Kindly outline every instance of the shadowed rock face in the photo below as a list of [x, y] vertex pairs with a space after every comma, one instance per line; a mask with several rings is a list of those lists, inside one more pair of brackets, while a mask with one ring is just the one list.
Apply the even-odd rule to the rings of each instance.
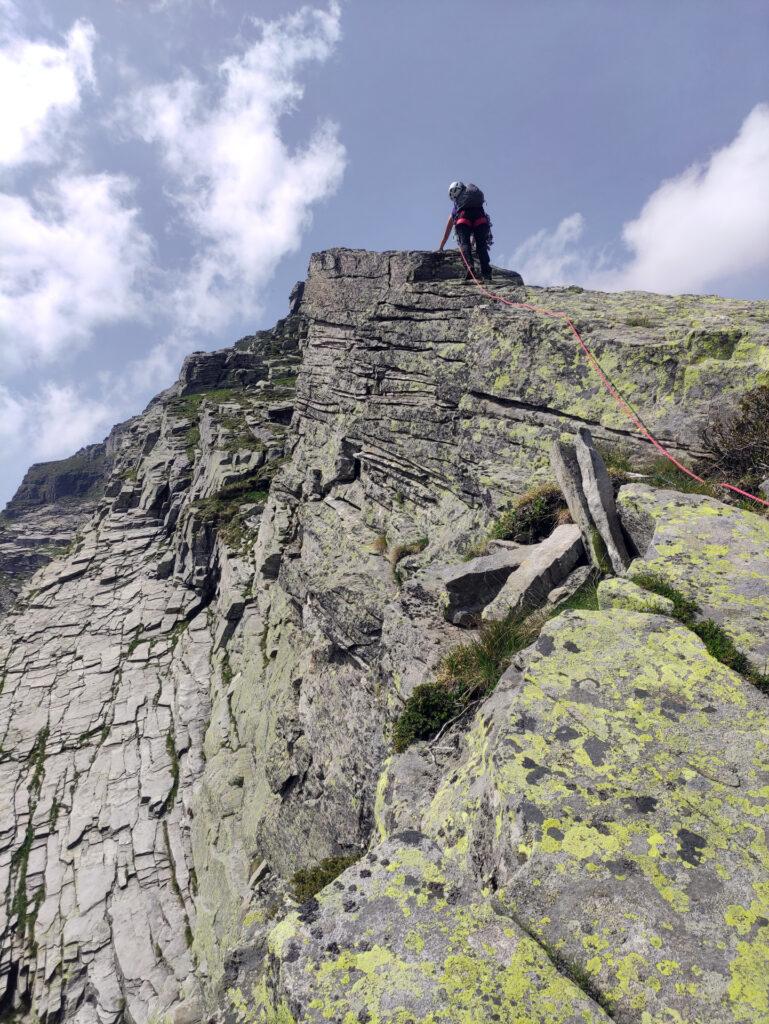
[[[630, 952], [669, 940], [661, 915], [615, 950], [607, 921], [612, 894], [627, 891], [639, 907], [666, 873], [655, 874], [649, 826], [638, 849], [632, 827], [619, 839], [602, 818], [589, 857], [569, 859], [572, 844], [549, 833], [539, 787], [547, 785], [556, 831], [587, 823], [608, 765], [622, 774], [609, 719], [626, 707], [623, 612], [594, 613], [604, 625], [580, 622], [568, 636], [549, 626], [540, 652], [555, 682], [602, 673], [610, 688], [589, 712], [610, 724], [573, 740], [581, 810], [555, 785], [561, 748], [553, 741], [543, 753], [534, 707], [520, 714], [512, 689], [495, 694], [464, 742], [456, 731], [407, 772], [390, 760], [389, 732], [405, 698], [468, 633], [445, 620], [429, 572], [460, 560], [460, 552], [516, 494], [547, 477], [551, 441], [588, 423], [597, 442], [628, 441], [627, 426], [579, 358], [567, 330], [527, 312], [502, 310], [464, 281], [456, 254], [329, 252], [313, 255], [305, 290], [288, 319], [221, 352], [189, 356], [179, 382], [113, 436], [110, 476], [73, 551], [37, 572], [5, 619], [0, 654], [0, 988], [6, 1008], [77, 1022], [159, 1019], [194, 1024], [217, 1007], [235, 1013], [222, 989], [232, 987], [236, 1010], [282, 1021], [311, 1019], [321, 995], [335, 1015], [370, 1013], [388, 984], [419, 968], [419, 935], [411, 938], [403, 909], [410, 897], [440, 977], [477, 977], [478, 1000], [465, 1006], [457, 989], [448, 1020], [484, 1019], [487, 995], [502, 978], [509, 1006], [524, 998], [533, 1019], [548, 1020], [549, 998], [563, 1019], [642, 1021]], [[526, 288], [512, 275], [493, 284], [509, 298], [562, 309], [574, 318], [650, 427], [684, 453], [697, 447], [698, 423], [765, 364], [769, 335], [767, 303]], [[288, 898], [293, 872], [331, 856], [366, 850], [374, 834], [406, 849], [413, 871], [358, 866], [339, 885], [355, 885], [357, 906], [378, 928], [376, 944], [364, 951], [353, 917], [331, 935], [342, 895], [335, 885], [318, 899], [318, 922], [298, 921]], [[656, 801], [678, 892], [718, 844], [666, 794], [634, 776], [613, 781], [612, 806], [619, 823], [625, 797]], [[665, 964], [705, 937], [717, 945], [702, 991], [723, 993], [741, 938], [687, 926]], [[598, 952], [592, 955], [557, 904], [582, 891], [585, 916], [598, 877], [607, 893], [598, 924], [583, 918]], [[717, 873], [732, 870], [721, 852], [709, 875], [697, 873], [697, 893], [722, 881], [735, 905], [744, 906], [758, 873], [741, 861], [728, 885]], [[651, 637], [659, 650], [689, 635], [666, 620], [637, 614], [631, 634], [640, 666]], [[695, 984], [691, 955], [685, 977], [670, 973], [649, 1013], [693, 1015], [673, 986]], [[401, 1008], [415, 1015], [441, 1011], [441, 987], [424, 967], [422, 985]], [[680, 757], [679, 742], [666, 704], [656, 740], [662, 760]], [[728, 696], [740, 689], [689, 644], [686, 657]], [[594, 627], [597, 654], [584, 672], [568, 660]], [[647, 857], [623, 891], [609, 861]], [[576, 729], [558, 696], [547, 729]], [[393, 835], [402, 816], [421, 837], [404, 843]], [[358, 969], [368, 978], [349, 1000], [344, 978]], [[394, 935], [390, 968], [371, 954]], [[397, 1020], [398, 994], [394, 993], [378, 1019]], [[448, 879], [443, 898], [428, 887], [438, 872]], [[484, 887], [490, 879], [502, 895], [489, 907]], [[316, 926], [340, 949], [321, 948]], [[297, 964], [316, 971], [315, 991]]]
[[12, 604], [25, 580], [35, 571], [65, 550], [80, 527], [90, 518], [102, 493], [110, 472], [112, 462], [108, 444], [103, 443], [84, 448], [68, 459], [33, 465], [27, 472], [17, 492], [0, 515], [0, 615]]

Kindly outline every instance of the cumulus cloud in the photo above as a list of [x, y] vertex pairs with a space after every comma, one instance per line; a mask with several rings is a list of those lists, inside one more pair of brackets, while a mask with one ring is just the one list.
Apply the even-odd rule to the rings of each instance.
[[578, 213], [563, 220], [554, 232], [541, 231], [527, 239], [516, 251], [511, 260], [527, 280], [540, 284], [575, 283], [608, 290], [637, 289], [668, 292], [702, 291], [733, 275], [769, 268], [769, 104], [760, 104], [751, 111], [734, 139], [704, 162], [691, 166], [680, 175], [661, 184], [647, 200], [637, 218], [625, 224], [621, 235], [630, 255], [626, 261], [607, 267], [592, 251], [578, 248], [585, 220]]
[[511, 264], [523, 275], [525, 281], [531, 281], [544, 284], [561, 283], [571, 280], [576, 280], [584, 271], [582, 254], [575, 246], [582, 236], [584, 229], [584, 217], [579, 213], [574, 213], [560, 222], [554, 231], [540, 230], [528, 238], [518, 247], [513, 255]]
[[150, 259], [151, 242], [137, 223], [137, 210], [127, 204], [131, 184], [123, 177], [104, 174], [59, 176], [47, 190], [38, 192], [32, 199], [0, 193], [0, 220], [3, 225], [3, 244], [0, 248], [0, 355], [7, 366], [19, 368], [31, 359], [51, 360], [64, 349], [87, 342], [99, 326], [140, 313], [140, 301], [136, 286]]
[[31, 461], [45, 461], [67, 456], [95, 438], [106, 434], [114, 418], [114, 412], [105, 402], [89, 398], [70, 385], [45, 382], [30, 396], [15, 395], [5, 386], [0, 385], [0, 438], [6, 458], [22, 451]]
[[[338, 188], [346, 157], [334, 124], [321, 122], [298, 146], [284, 142], [283, 119], [295, 110], [304, 95], [304, 70], [329, 59], [340, 37], [340, 7], [334, 0], [324, 9], [306, 7], [275, 22], [255, 22], [257, 42], [242, 45], [213, 72], [188, 73], [171, 83], [135, 88], [139, 72], [132, 74], [132, 101], [123, 101], [120, 121], [158, 152], [159, 166], [142, 169], [142, 182], [170, 199], [170, 217], [158, 221], [174, 255], [166, 264], [142, 226], [134, 182], [120, 174], [94, 173], [89, 156], [90, 134], [116, 122], [99, 93], [95, 77], [96, 35], [88, 21], [77, 21], [65, 36], [48, 43], [24, 37], [18, 5], [0, 0], [0, 92], [20, 100], [0, 109], [0, 170], [8, 171], [0, 198], [0, 378], [0, 448], [6, 460], [58, 458], [104, 435], [114, 421], [130, 414], [175, 377], [185, 352], [206, 343], [201, 335], [257, 313], [263, 288], [282, 256], [298, 248], [315, 204]], [[100, 328], [124, 320], [151, 322], [159, 340], [153, 347], [135, 350], [119, 370], [102, 368], [74, 386], [53, 375], [52, 363], [92, 344]], [[110, 96], [111, 112], [121, 97]]]
[[310, 223], [312, 206], [336, 190], [344, 170], [345, 152], [333, 124], [320, 124], [303, 147], [292, 151], [281, 138], [281, 118], [296, 107], [305, 90], [297, 75], [304, 64], [328, 60], [340, 36], [340, 8], [334, 3], [326, 10], [303, 7], [298, 13], [274, 22], [257, 22], [261, 38], [241, 55], [231, 56], [219, 66], [217, 81], [212, 85], [188, 75], [170, 84], [148, 87], [136, 93], [128, 117], [143, 140], [159, 145], [170, 180], [169, 191], [198, 252], [171, 295], [177, 321], [190, 332], [216, 330], [234, 316], [253, 315], [258, 309], [258, 287], [266, 282], [281, 257], [298, 248], [303, 231]]
[[28, 161], [50, 161], [56, 157], [56, 143], [72, 114], [79, 108], [83, 86], [94, 85], [93, 54], [95, 31], [91, 24], [84, 20], [76, 21], [67, 35], [63, 47], [28, 39], [15, 34], [10, 16], [13, 8], [5, 4], [8, 28], [0, 36], [0, 96], [5, 97], [0, 121], [0, 166], [12, 167]]

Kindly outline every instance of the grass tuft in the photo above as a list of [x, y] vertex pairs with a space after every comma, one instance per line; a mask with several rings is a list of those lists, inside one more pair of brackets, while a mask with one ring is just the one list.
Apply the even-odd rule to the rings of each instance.
[[419, 684], [407, 699], [403, 711], [396, 722], [393, 731], [393, 747], [396, 753], [403, 753], [413, 742], [431, 738], [462, 709], [457, 694], [451, 689], [438, 682]]
[[764, 384], [744, 392], [736, 408], [717, 415], [702, 432], [702, 441], [710, 457], [706, 471], [718, 479], [724, 479], [754, 493], [769, 475], [769, 385]]
[[402, 752], [415, 741], [433, 738], [450, 720], [459, 716], [474, 703], [491, 693], [516, 652], [522, 649], [535, 639], [542, 623], [523, 613], [514, 613], [499, 622], [484, 623], [473, 640], [457, 646], [445, 656], [438, 667], [435, 681], [417, 686], [406, 701], [402, 712], [393, 729], [393, 745], [396, 752]]
[[696, 623], [699, 606], [692, 600], [686, 597], [659, 574], [649, 571], [635, 572], [630, 581], [650, 592], [666, 598], [672, 602], [674, 607], [673, 614], [678, 621], [690, 628]]
[[350, 855], [325, 858], [314, 866], [300, 869], [293, 876], [291, 884], [295, 897], [299, 903], [305, 903], [316, 895], [349, 867], [360, 859], [362, 853], [356, 852]]
[[521, 543], [535, 543], [547, 537], [557, 525], [568, 520], [568, 510], [559, 486], [553, 483], [546, 483], [533, 488], [521, 495], [511, 508], [502, 513], [492, 526], [489, 532], [490, 539], [512, 540]]
[[675, 618], [697, 635], [704, 643], [709, 654], [727, 667], [742, 675], [763, 692], [769, 693], [769, 675], [754, 668], [744, 653], [739, 650], [723, 628], [712, 619], [696, 620], [700, 609], [696, 602], [688, 598], [659, 575], [652, 572], [641, 572], [633, 575], [632, 582], [651, 592], [667, 598], [672, 601], [674, 608], [673, 614]]

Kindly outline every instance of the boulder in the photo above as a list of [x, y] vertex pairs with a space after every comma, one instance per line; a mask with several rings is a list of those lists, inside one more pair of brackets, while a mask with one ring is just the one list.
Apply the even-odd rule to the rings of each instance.
[[764, 672], [769, 656], [769, 522], [764, 517], [706, 496], [659, 489], [636, 483], [620, 488], [618, 507], [624, 525], [642, 556], [631, 565], [630, 574], [639, 571], [654, 571], [699, 605], [702, 617], [715, 620], [760, 671]]
[[444, 612], [447, 622], [464, 626], [475, 625], [481, 612], [497, 595], [512, 572], [520, 566], [531, 553], [532, 547], [516, 545], [512, 547], [499, 547], [487, 555], [481, 556], [455, 566], [442, 568], [437, 572], [442, 583]]
[[556, 528], [547, 539], [534, 546], [529, 555], [517, 570], [511, 574], [495, 598], [483, 608], [482, 617], [484, 621], [497, 621], [503, 619], [512, 611], [537, 607], [542, 604], [553, 589], [563, 583], [585, 553], [580, 528], [575, 524], [565, 524]]
[[449, 1024], [489, 1021], [525, 1021], [529, 1024], [609, 1024], [610, 1018], [583, 990], [561, 973], [544, 949], [488, 898], [464, 890], [461, 877], [434, 842], [414, 829], [399, 833], [375, 849], [297, 911], [287, 917], [270, 933], [262, 982], [229, 990], [233, 1019], [293, 1021], [316, 1024], [332, 1021], [375, 1021], [379, 1024], [402, 1024], [407, 1021], [440, 1021]]
[[563, 583], [549, 592], [547, 596], [548, 603], [556, 606], [571, 597], [587, 582], [590, 577], [593, 570], [589, 565], [582, 565], [573, 570], [564, 581]]
[[657, 1021], [760, 1024], [768, 1019], [769, 973], [766, 968], [769, 936], [769, 769], [766, 756], [769, 701], [742, 678], [710, 657], [698, 637], [669, 618], [616, 609], [601, 612], [569, 611], [546, 624], [514, 686], [496, 690], [479, 710], [462, 759], [448, 768], [420, 829], [440, 842], [446, 858], [493, 892], [497, 904], [552, 954], [566, 976], [582, 979], [612, 1019], [630, 1024]]

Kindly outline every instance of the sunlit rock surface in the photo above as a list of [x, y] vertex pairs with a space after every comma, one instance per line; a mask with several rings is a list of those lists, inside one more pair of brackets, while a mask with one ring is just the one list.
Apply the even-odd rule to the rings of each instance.
[[[0, 650], [0, 988], [3, 1011], [58, 1020], [196, 1023], [215, 1013], [256, 1020], [494, 1020], [524, 1005], [531, 1020], [661, 1022], [765, 1020], [766, 994], [766, 697], [709, 657], [698, 639], [668, 618], [615, 608], [557, 618], [479, 713], [472, 727], [392, 758], [390, 731], [405, 698], [469, 632], [447, 621], [431, 571], [455, 563], [513, 497], [548, 477], [551, 442], [588, 424], [597, 443], [634, 445], [630, 428], [581, 357], [568, 330], [529, 312], [504, 310], [462, 281], [457, 255], [333, 250], [313, 256], [302, 300], [288, 319], [221, 352], [191, 355], [178, 382], [112, 436], [108, 477], [58, 555], [27, 582], [3, 622]], [[500, 273], [493, 286], [509, 298], [562, 309], [575, 319], [619, 387], [666, 444], [688, 459], [714, 406], [767, 371], [769, 304], [716, 299], [527, 288]], [[296, 869], [370, 849], [371, 853], [318, 896], [315, 921], [291, 900]], [[355, 911], [345, 911], [340, 886], [354, 885]], [[760, 581], [751, 599], [763, 615], [767, 595]], [[12, 599], [30, 566], [5, 589]]]

